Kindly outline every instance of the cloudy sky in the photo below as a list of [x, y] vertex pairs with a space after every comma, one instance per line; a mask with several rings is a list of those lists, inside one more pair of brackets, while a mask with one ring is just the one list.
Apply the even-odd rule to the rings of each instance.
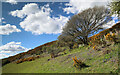
[[[67, 2], [18, 2], [14, 0], [7, 0], [3, 2], [2, 3], [2, 18], [1, 16], [0, 21], [2, 23], [0, 26], [0, 35], [2, 35], [2, 44], [0, 47], [0, 59], [3, 58], [14, 55], [21, 52], [24, 52], [31, 49], [48, 42], [52, 41], [57, 40], [57, 38], [60, 34], [62, 30], [62, 28], [69, 19], [69, 18], [75, 14], [76, 14], [87, 8], [92, 7], [96, 5], [100, 6], [102, 5], [106, 6], [107, 5], [109, 0], [103, 1], [101, 0], [101, 2], [96, 0], [89, 1], [87, 0], [71, 0]], [[103, 26], [106, 28], [111, 27], [111, 23], [113, 25], [117, 20], [117, 18], [113, 18], [113, 21], [109, 22], [106, 26]]]

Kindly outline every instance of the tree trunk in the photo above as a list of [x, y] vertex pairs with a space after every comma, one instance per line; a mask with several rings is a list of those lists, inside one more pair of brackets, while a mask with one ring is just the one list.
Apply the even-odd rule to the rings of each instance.
[[88, 43], [88, 37], [86, 35], [83, 40], [85, 40], [82, 42], [86, 45], [90, 45]]
[[88, 41], [84, 41], [85, 46], [86, 45], [90, 45], [88, 43]]

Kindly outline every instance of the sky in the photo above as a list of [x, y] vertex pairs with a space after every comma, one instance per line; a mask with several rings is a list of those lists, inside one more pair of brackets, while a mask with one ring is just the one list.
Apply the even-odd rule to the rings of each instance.
[[[6, 1], [2, 2], [2, 18], [1, 16], [0, 21], [2, 23], [0, 26], [0, 35], [2, 35], [2, 44], [0, 47], [0, 59], [8, 57], [22, 52], [26, 52], [27, 51], [43, 44], [49, 42], [56, 40], [57, 40], [57, 37], [61, 34], [62, 30], [62, 29], [67, 21], [69, 20], [71, 16], [80, 12], [85, 9], [92, 7], [96, 5], [100, 6], [102, 5], [106, 6], [109, 0], [101, 0], [101, 2], [98, 0], [91, 0], [93, 1], [87, 0], [70, 0], [67, 2], [18, 2], [15, 0], [4, 0]], [[105, 28], [109, 28], [110, 27], [117, 22], [117, 17], [113, 16], [113, 20], [104, 26]]]

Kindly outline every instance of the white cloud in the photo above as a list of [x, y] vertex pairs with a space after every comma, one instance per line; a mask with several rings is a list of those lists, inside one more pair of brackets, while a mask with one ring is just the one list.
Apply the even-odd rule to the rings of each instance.
[[20, 28], [19, 30], [15, 25], [5, 24], [7, 25], [0, 25], [0, 35], [9, 35], [10, 33], [17, 32], [21, 32]]
[[6, 0], [6, 2], [13, 4], [17, 4], [17, 1], [15, 0]]
[[17, 54], [21, 52], [25, 52], [31, 49], [29, 48], [30, 49], [26, 48], [25, 49], [22, 45], [21, 47], [21, 42], [12, 42], [8, 43], [2, 46], [0, 46], [0, 56], [2, 56], [2, 58], [3, 58]]
[[[115, 20], [118, 20], [118, 18], [117, 15], [114, 14], [114, 15], [112, 15], [112, 18], [114, 19], [107, 23], [107, 24], [103, 25], [103, 28], [106, 29], [112, 27], [113, 25], [117, 23]], [[118, 22], [119, 22], [119, 21]]]
[[111, 21], [104, 25], [103, 26], [104, 30], [105, 29], [112, 27], [115, 23], [114, 19], [113, 21], [112, 19]]
[[22, 9], [22, 10], [11, 11], [10, 14], [15, 17], [23, 18], [27, 15], [34, 14], [38, 12], [39, 12], [39, 8], [37, 4], [35, 3], [29, 3], [31, 4], [26, 4]]
[[3, 16], [1, 19], [4, 20]]
[[0, 18], [0, 23], [4, 23], [5, 25], [6, 22], [4, 18], [2, 18], [4, 17]]
[[5, 24], [7, 22], [5, 21], [1, 22]]
[[19, 51], [24, 51], [28, 50], [28, 49], [21, 46], [21, 42], [10, 42], [2, 46], [0, 46], [0, 51], [12, 51], [10, 52]]
[[60, 5], [64, 4], [62, 3], [61, 1]]
[[1, 23], [3, 19], [4, 20], [3, 16], [1, 19], [0, 17], [0, 21]]
[[0, 59], [9, 57], [9, 55], [5, 54], [0, 54]]
[[56, 17], [52, 18], [50, 17], [49, 13], [46, 12], [46, 13], [42, 11], [41, 11], [38, 13], [30, 15], [27, 17], [26, 18], [23, 22], [20, 23], [21, 27], [25, 29], [26, 31], [30, 31], [35, 34], [40, 34], [44, 33], [48, 34], [55, 33], [59, 33], [61, 30], [61, 26], [63, 26], [67, 20], [67, 18], [63, 16], [58, 17], [60, 18], [54, 18]]
[[74, 13], [78, 13], [85, 9], [92, 7], [96, 5], [99, 6], [103, 5], [107, 6], [108, 2], [110, 2], [110, 0], [70, 0], [70, 2], [65, 5], [68, 7], [64, 8], [63, 7], [64, 12], [68, 13], [67, 14], [71, 13], [76, 14]]
[[11, 51], [0, 51], [0, 54], [7, 53], [11, 53]]
[[[76, 14], [82, 11], [83, 10], [88, 9], [86, 8], [90, 8], [96, 6], [103, 6], [107, 7], [108, 3], [112, 1], [110, 0], [70, 0], [70, 2], [65, 4], [65, 6], [68, 6], [65, 8], [63, 8], [64, 12], [68, 13], [67, 14], [71, 13]], [[115, 23], [115, 21], [113, 20], [107, 23], [108, 24], [103, 25], [103, 28], [107, 29], [108, 28], [112, 27]], [[115, 17], [115, 15], [113, 15], [114, 17]], [[115, 19], [115, 18], [114, 18], [114, 19]]]
[[58, 17], [51, 17], [51, 14], [50, 14], [52, 11], [50, 7], [49, 8], [49, 4], [47, 4], [39, 8], [37, 4], [35, 3], [29, 3], [31, 4], [26, 4], [22, 9], [22, 10], [11, 11], [10, 13], [12, 16], [16, 16], [20, 18], [24, 18], [25, 16], [25, 18], [21, 23], [20, 21], [20, 26], [24, 29], [26, 30], [24, 31], [31, 31], [32, 33], [37, 35], [45, 33], [48, 34], [53, 34], [60, 33], [61, 31], [62, 26], [67, 22], [68, 18], [68, 17], [61, 16], [61, 15]]

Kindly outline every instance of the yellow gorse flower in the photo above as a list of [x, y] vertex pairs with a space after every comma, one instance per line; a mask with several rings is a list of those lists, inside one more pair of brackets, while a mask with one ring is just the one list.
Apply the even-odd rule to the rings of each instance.
[[75, 58], [72, 57], [72, 58], [74, 62], [73, 66], [80, 69], [81, 67], [82, 64], [83, 66], [83, 63], [80, 59], [79, 61], [75, 55]]
[[95, 47], [97, 46], [93, 46], [93, 49], [97, 48]]
[[109, 32], [105, 37], [106, 40], [113, 41], [115, 37], [115, 33], [112, 34], [112, 36]]
[[115, 33], [112, 33], [113, 38], [115, 35]]
[[77, 60], [77, 57], [75, 55], [75, 60]]

